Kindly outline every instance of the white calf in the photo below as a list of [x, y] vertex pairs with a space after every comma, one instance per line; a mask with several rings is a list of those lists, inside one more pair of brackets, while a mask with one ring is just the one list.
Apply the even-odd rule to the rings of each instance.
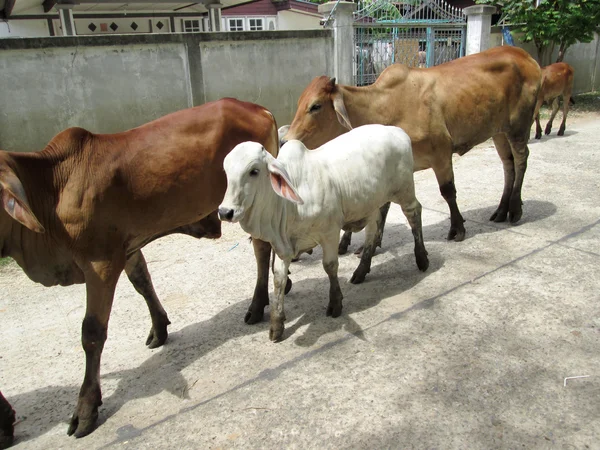
[[271, 305], [270, 340], [277, 341], [282, 337], [285, 318], [283, 304], [284, 291], [290, 262], [299, 253], [321, 244], [323, 251], [323, 266], [330, 280], [330, 298], [326, 314], [335, 317], [341, 315], [343, 297], [337, 277], [338, 263], [338, 241], [341, 230], [358, 231], [366, 227], [366, 238], [361, 262], [351, 278], [352, 283], [361, 283], [369, 271], [377, 237], [378, 223], [381, 219], [379, 207], [390, 201], [400, 204], [413, 232], [415, 244], [414, 252], [419, 269], [425, 272], [429, 263], [423, 241], [421, 222], [421, 206], [415, 197], [413, 173], [413, 159], [410, 137], [399, 127], [376, 125], [367, 125], [353, 129], [315, 150], [309, 150], [299, 141], [289, 141], [281, 149], [277, 160], [258, 143], [248, 142], [239, 144], [225, 157], [224, 164], [228, 184], [224, 199], [219, 208], [219, 215], [222, 220], [240, 223], [243, 229], [255, 238], [270, 242], [277, 256], [274, 266], [274, 300]]

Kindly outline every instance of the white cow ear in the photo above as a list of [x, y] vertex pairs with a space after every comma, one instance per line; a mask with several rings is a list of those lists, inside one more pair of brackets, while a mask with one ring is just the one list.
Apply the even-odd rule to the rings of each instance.
[[331, 95], [332, 100], [334, 109], [339, 122], [345, 127], [350, 130], [353, 128], [350, 122], [345, 106], [342, 92], [337, 88]]
[[1, 200], [2, 205], [5, 210], [12, 218], [31, 230], [38, 233], [44, 233], [45, 230], [30, 208], [24, 189], [19, 179], [14, 173], [4, 171], [0, 173]]
[[274, 159], [267, 165], [269, 173], [272, 187], [276, 194], [294, 203], [301, 205], [304, 203], [302, 199], [293, 186], [285, 169], [277, 160]]

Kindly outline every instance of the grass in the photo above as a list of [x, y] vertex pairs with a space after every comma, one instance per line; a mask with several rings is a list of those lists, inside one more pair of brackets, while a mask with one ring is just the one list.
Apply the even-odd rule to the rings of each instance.
[[0, 258], [0, 269], [3, 267], [10, 265], [12, 263], [12, 259], [10, 258]]

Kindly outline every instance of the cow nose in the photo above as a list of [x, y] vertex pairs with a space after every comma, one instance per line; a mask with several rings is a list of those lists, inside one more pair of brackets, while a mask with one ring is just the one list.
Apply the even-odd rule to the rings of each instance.
[[218, 214], [220, 219], [226, 221], [231, 221], [233, 217], [234, 213], [233, 209], [226, 208], [222, 208], [222, 207], [218, 209]]

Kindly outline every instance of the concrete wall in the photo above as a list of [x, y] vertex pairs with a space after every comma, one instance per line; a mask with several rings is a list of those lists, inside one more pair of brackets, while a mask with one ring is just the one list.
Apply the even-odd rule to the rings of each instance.
[[273, 112], [279, 124], [289, 123], [293, 117], [298, 97], [313, 77], [324, 74], [333, 76], [333, 39], [330, 30], [312, 31], [211, 33], [37, 38], [0, 40], [0, 142], [0, 150], [24, 151], [41, 149], [58, 132], [71, 126], [80, 126], [99, 133], [117, 132], [137, 126], [174, 111], [228, 96], [261, 104]]
[[[574, 87], [573, 89], [575, 94], [600, 90], [600, 39], [597, 33], [595, 39], [589, 43], [579, 43], [569, 47], [563, 61], [573, 66], [575, 72]], [[518, 33], [512, 33], [515, 45], [526, 50], [537, 60], [537, 51], [533, 42], [524, 43], [520, 40]], [[502, 35], [499, 29], [494, 28], [491, 36], [492, 46], [503, 45]], [[558, 51], [556, 48], [551, 61], [556, 61]]]

